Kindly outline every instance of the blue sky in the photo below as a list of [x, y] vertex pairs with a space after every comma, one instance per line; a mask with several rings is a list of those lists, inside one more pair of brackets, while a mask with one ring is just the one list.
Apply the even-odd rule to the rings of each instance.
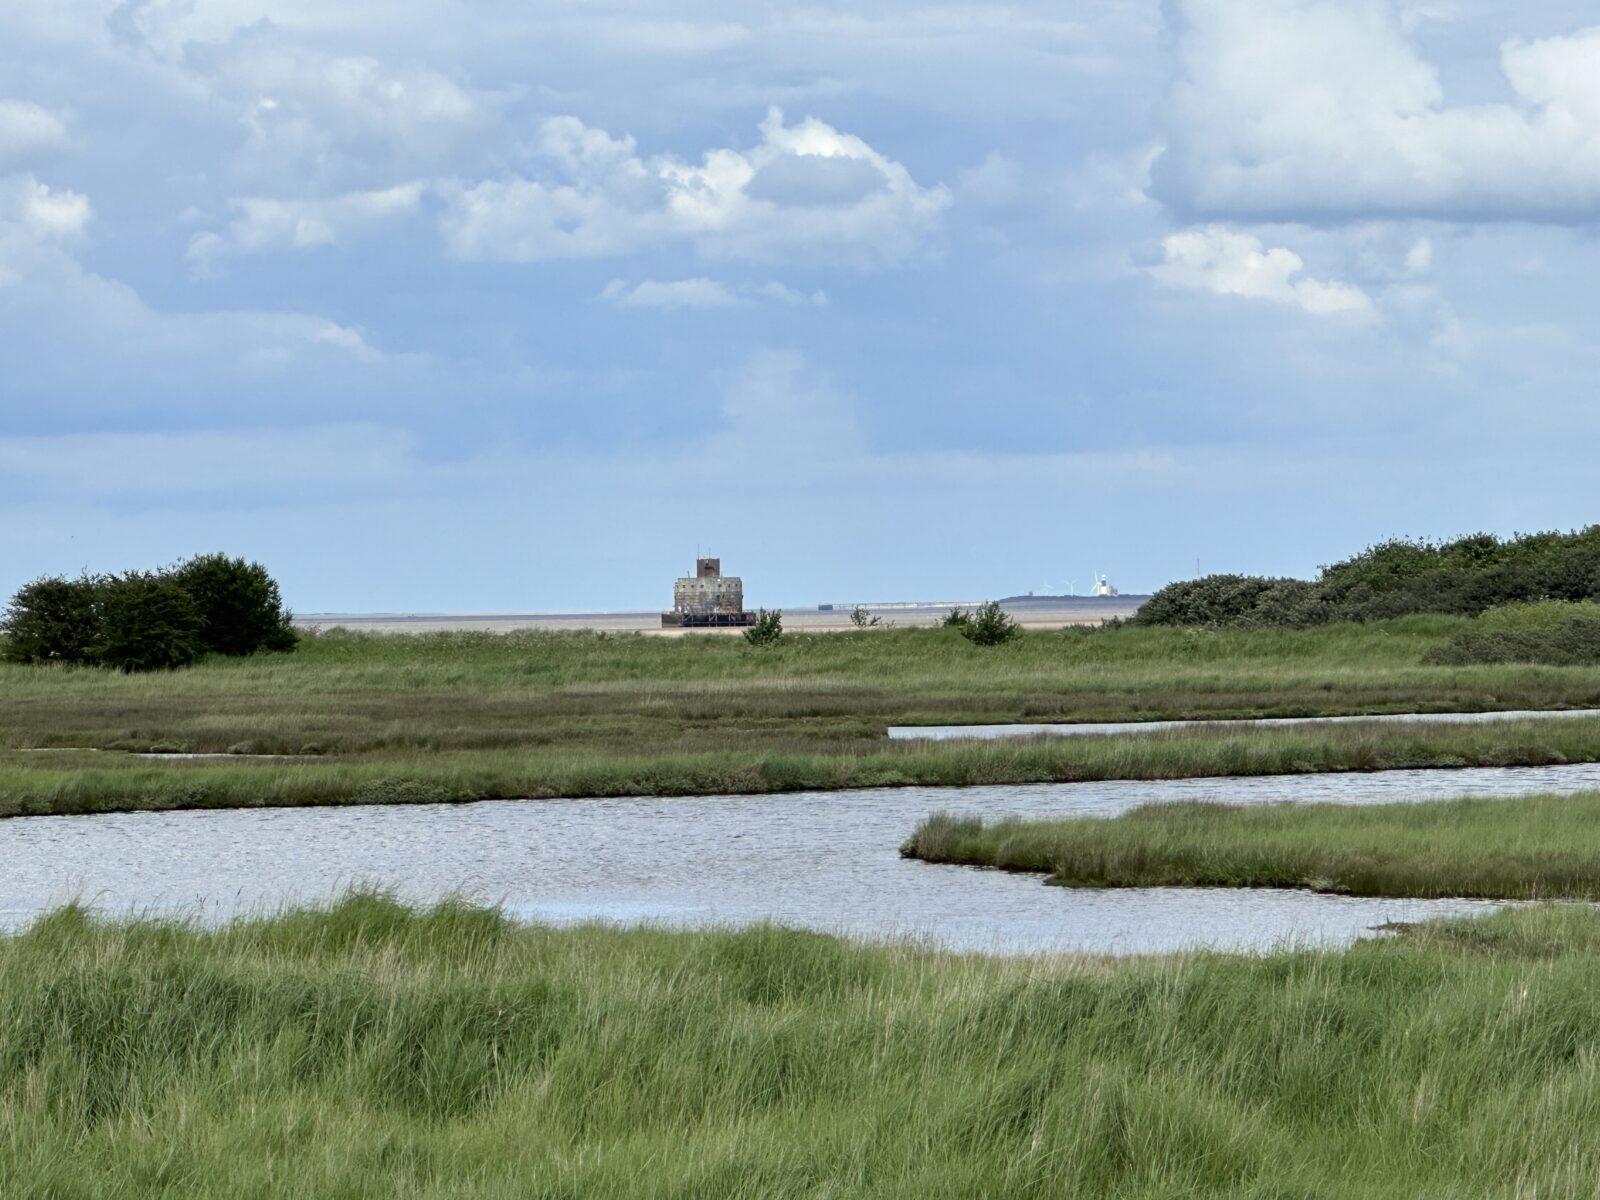
[[1098, 0], [1095, 4], [580, 0], [275, 0], [9, 0], [0, 19], [0, 591], [42, 573], [126, 569], [220, 548], [267, 562], [297, 610], [522, 611], [662, 606], [698, 548], [720, 552], [756, 604], [981, 596], [1085, 586], [1098, 568], [1128, 592], [1214, 569], [1301, 575], [1382, 537], [1575, 527], [1599, 519], [1593, 468], [1599, 394], [1600, 30], [1588, 5], [1471, 0]]

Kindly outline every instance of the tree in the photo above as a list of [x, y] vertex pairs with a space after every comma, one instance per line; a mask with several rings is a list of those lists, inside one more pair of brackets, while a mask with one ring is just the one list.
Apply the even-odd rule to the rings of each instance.
[[200, 610], [189, 593], [170, 573], [130, 572], [105, 580], [99, 590], [101, 619], [100, 641], [95, 654], [97, 661], [126, 673], [174, 669], [192, 664], [205, 653]]
[[6, 635], [0, 653], [6, 660], [22, 663], [85, 663], [92, 659], [99, 636], [98, 592], [102, 581], [84, 574], [74, 581], [63, 577], [43, 577], [23, 586], [12, 599], [0, 624]]
[[960, 626], [962, 635], [974, 644], [988, 646], [1002, 644], [1021, 635], [1022, 629], [1013, 618], [1006, 614], [998, 602], [990, 600], [980, 605]]
[[863, 628], [868, 627], [875, 627], [881, 624], [881, 618], [876, 615], [870, 614], [864, 606], [857, 604], [850, 613], [850, 620], [854, 626]]
[[241, 657], [262, 650], [285, 651], [294, 649], [299, 639], [292, 626], [292, 615], [283, 606], [279, 586], [262, 565], [219, 553], [193, 557], [171, 570], [171, 578], [191, 596], [200, 620], [200, 640], [205, 652]]
[[745, 640], [753, 645], [766, 645], [778, 643], [783, 635], [781, 610], [767, 610], [759, 609], [755, 623], [744, 631]]

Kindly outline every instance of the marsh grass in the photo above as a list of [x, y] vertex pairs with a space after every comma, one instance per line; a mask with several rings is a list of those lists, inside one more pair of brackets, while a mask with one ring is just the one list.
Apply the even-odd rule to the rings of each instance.
[[523, 750], [444, 751], [279, 759], [154, 760], [118, 753], [0, 751], [0, 817], [144, 810], [404, 803], [454, 803], [486, 799], [751, 794], [906, 786], [960, 787], [993, 784], [1241, 776], [1437, 767], [1536, 766], [1600, 760], [1600, 717], [1448, 725], [1366, 723], [1225, 730], [1212, 726], [1138, 734], [935, 742], [864, 739], [848, 745], [798, 737], [749, 739], [724, 731], [704, 731], [652, 746], [617, 742], [550, 746]]
[[[1506, 665], [1459, 668], [1423, 666], [1422, 658], [1468, 621], [1419, 617], [1364, 626], [1230, 632], [1130, 628], [1032, 633], [1000, 647], [971, 647], [955, 630], [903, 629], [790, 637], [765, 648], [719, 637], [656, 638], [585, 633], [382, 635], [323, 634], [306, 638], [297, 654], [209, 660], [185, 672], [127, 677], [86, 669], [0, 665], [0, 813], [531, 796], [759, 792], [905, 784], [965, 784], [1433, 765], [1539, 763], [1600, 757], [1592, 729], [1531, 731], [1257, 734], [1089, 745], [919, 746], [887, 743], [888, 724], [1326, 715], [1510, 708], [1600, 707], [1600, 669]], [[114, 754], [73, 755], [71, 749], [297, 755], [306, 761], [163, 763]]]
[[938, 813], [922, 824], [903, 847], [903, 855], [927, 861], [1049, 873], [1049, 883], [1081, 887], [1211, 886], [1301, 888], [1365, 896], [1600, 900], [1600, 792], [1580, 795], [1461, 799], [1421, 804], [1232, 806], [1213, 802], [1151, 803], [1115, 817], [1048, 821], [984, 820]]
[[1197, 954], [1142, 960], [962, 958], [770, 928], [699, 934], [525, 927], [459, 902], [420, 912], [365, 894], [325, 912], [299, 912], [210, 931], [155, 923], [111, 924], [65, 909], [0, 944], [0, 1194], [11, 1200], [435, 1198], [626, 1197], [1243, 1197], [1592, 1196], [1600, 1164], [1600, 923], [1589, 909], [1541, 907], [1437, 925], [1338, 952], [1287, 951], [1258, 958]]

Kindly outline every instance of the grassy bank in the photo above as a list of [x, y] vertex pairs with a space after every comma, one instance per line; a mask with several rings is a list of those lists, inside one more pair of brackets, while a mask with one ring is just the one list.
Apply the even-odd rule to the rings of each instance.
[[1049, 882], [1066, 886], [1103, 887], [1197, 886], [1303, 888], [1366, 896], [1520, 899], [1600, 899], [1600, 794], [1494, 799], [1471, 798], [1434, 803], [1361, 806], [1326, 804], [1249, 807], [1200, 802], [1146, 805], [1116, 817], [1044, 821], [990, 821], [939, 814], [925, 821], [902, 848], [906, 856], [930, 861], [1049, 873]]
[[[1229, 735], [1214, 746], [1152, 739], [1127, 752], [1108, 745], [890, 746], [883, 735], [888, 724], [1307, 715], [1600, 706], [1600, 669], [1502, 664], [1468, 667], [1426, 666], [1422, 660], [1466, 623], [1453, 617], [1307, 630], [1211, 631], [1130, 628], [1033, 633], [1007, 646], [979, 649], [949, 630], [914, 629], [793, 637], [774, 647], [749, 647], [741, 639], [549, 634], [312, 637], [293, 655], [210, 661], [172, 674], [122, 676], [94, 670], [0, 666], [0, 813], [127, 808], [526, 796], [793, 790], [906, 783], [959, 784], [1468, 763], [1532, 763], [1600, 757], [1592, 728], [1392, 734]], [[291, 755], [305, 761], [162, 764], [88, 750]]]
[[1348, 724], [1218, 732], [1214, 727], [1135, 735], [930, 742], [875, 740], [831, 751], [801, 739], [771, 739], [753, 747], [731, 736], [690, 751], [663, 747], [554, 746], [540, 749], [424, 752], [278, 760], [153, 760], [117, 753], [0, 751], [0, 817], [146, 810], [401, 803], [451, 803], [486, 799], [655, 795], [755, 794], [891, 786], [933, 786], [1237, 776], [1434, 767], [1531, 766], [1600, 760], [1600, 717], [1553, 721], [1525, 720], [1469, 725]]
[[498, 1197], [1239, 1197], [1593, 1196], [1600, 1152], [1600, 920], [1584, 909], [1539, 908], [1435, 926], [1342, 952], [1289, 952], [1262, 958], [1192, 955], [1142, 961], [964, 959], [769, 929], [719, 935], [523, 928], [461, 905], [415, 914], [368, 896], [323, 914], [302, 913], [207, 933], [154, 925], [102, 926], [69, 909], [0, 944], [0, 1137], [0, 1193], [14, 1200], [185, 1198]]

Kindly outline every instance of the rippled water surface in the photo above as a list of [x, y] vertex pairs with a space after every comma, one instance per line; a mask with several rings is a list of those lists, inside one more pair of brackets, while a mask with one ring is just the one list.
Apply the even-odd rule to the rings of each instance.
[[13, 928], [70, 897], [87, 900], [108, 911], [187, 912], [218, 920], [232, 913], [326, 899], [354, 883], [379, 883], [420, 901], [455, 892], [504, 904], [515, 915], [558, 923], [598, 920], [687, 926], [736, 925], [766, 920], [872, 938], [910, 936], [955, 949], [1007, 952], [1082, 949], [1123, 954], [1193, 946], [1259, 948], [1291, 939], [1344, 942], [1385, 921], [1485, 909], [1480, 902], [1363, 900], [1295, 892], [1163, 889], [1075, 890], [1046, 887], [1038, 878], [902, 861], [896, 849], [920, 819], [939, 808], [997, 816], [1110, 815], [1142, 802], [1205, 798], [1243, 804], [1295, 801], [1374, 802], [1600, 789], [1600, 764], [1553, 767], [938, 789], [869, 790], [780, 796], [491, 802], [458, 806], [397, 806], [17, 818], [0, 822], [0, 921]]

